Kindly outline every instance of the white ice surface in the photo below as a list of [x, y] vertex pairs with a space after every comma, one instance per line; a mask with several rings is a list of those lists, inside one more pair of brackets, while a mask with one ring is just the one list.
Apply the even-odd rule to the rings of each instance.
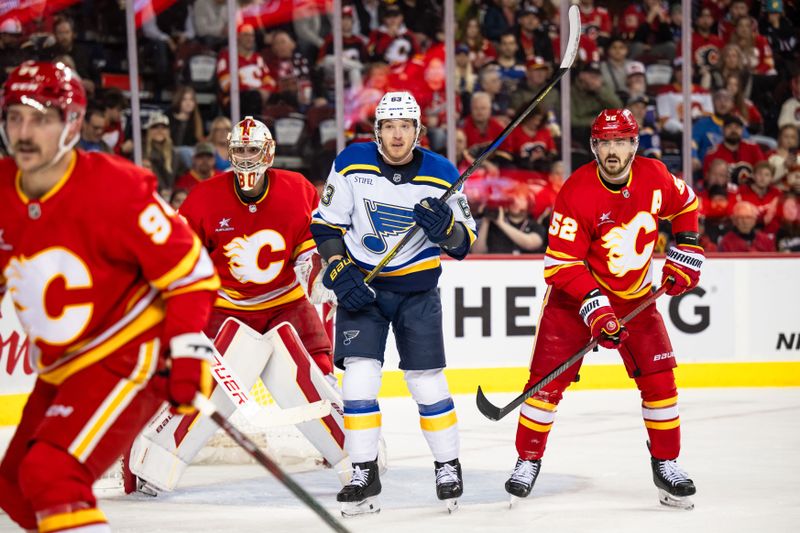
[[[385, 533], [402, 532], [535, 532], [764, 533], [800, 531], [800, 415], [800, 389], [691, 389], [680, 391], [683, 449], [679, 463], [692, 476], [698, 488], [693, 512], [659, 506], [652, 480], [637, 391], [569, 391], [561, 404], [540, 475], [532, 496], [510, 508], [503, 485], [516, 459], [514, 444], [516, 413], [499, 422], [488, 421], [478, 413], [472, 396], [455, 397], [461, 433], [465, 491], [458, 511], [450, 516], [435, 496], [432, 459], [420, 431], [415, 406], [410, 398], [381, 399], [385, 437], [390, 457], [390, 470], [383, 478], [382, 513], [343, 522], [353, 532]], [[323, 532], [329, 529], [308, 509], [258, 465], [241, 466], [191, 466], [177, 492], [154, 497], [120, 496], [100, 500], [116, 532]], [[340, 485], [330, 469], [295, 474], [295, 479], [331, 512], [339, 516], [335, 497]], [[8, 518], [0, 512], [0, 532], [17, 531]], [[497, 405], [511, 400], [512, 394], [494, 394], [489, 397]]]

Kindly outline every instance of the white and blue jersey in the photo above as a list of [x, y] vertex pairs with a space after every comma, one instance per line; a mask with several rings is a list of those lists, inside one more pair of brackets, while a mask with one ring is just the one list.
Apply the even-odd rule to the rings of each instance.
[[[318, 209], [313, 214], [311, 230], [318, 245], [331, 238], [343, 239], [348, 254], [363, 271], [371, 271], [414, 225], [413, 207], [426, 197], [439, 197], [460, 177], [457, 168], [445, 158], [428, 150], [416, 147], [411, 163], [399, 166], [388, 165], [384, 162], [374, 142], [354, 144], [344, 149], [336, 158], [325, 185]], [[403, 249], [389, 262], [372, 284], [376, 288], [400, 292], [424, 291], [435, 287], [441, 272], [439, 245], [430, 241], [420, 230]], [[471, 245], [475, 238], [475, 222], [471, 215], [462, 187], [446, 201], [453, 211], [456, 222], [462, 222], [467, 231]], [[469, 249], [465, 247], [462, 255], [450, 254], [461, 260]]]

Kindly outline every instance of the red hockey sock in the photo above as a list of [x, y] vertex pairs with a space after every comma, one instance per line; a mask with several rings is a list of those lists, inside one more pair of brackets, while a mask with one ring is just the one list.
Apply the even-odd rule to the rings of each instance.
[[[516, 446], [519, 457], [525, 460], [532, 460], [539, 459], [543, 456], [550, 430], [553, 423], [558, 404], [562, 397], [563, 390], [568, 386], [569, 382], [564, 383], [559, 380], [555, 380], [526, 401], [521, 407], [516, 438]], [[532, 376], [525, 387], [526, 389], [540, 381], [541, 376]]]
[[648, 433], [650, 444], [650, 452], [653, 457], [664, 460], [672, 460], [678, 457], [680, 450], [680, 421], [677, 402], [678, 398], [673, 371], [669, 370], [635, 378], [636, 382], [641, 394], [643, 419]]

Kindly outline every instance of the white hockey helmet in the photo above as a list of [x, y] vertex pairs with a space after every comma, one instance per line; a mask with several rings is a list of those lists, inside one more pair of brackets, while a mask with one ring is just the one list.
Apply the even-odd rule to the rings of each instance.
[[245, 191], [255, 188], [264, 172], [273, 165], [275, 150], [275, 142], [268, 127], [263, 123], [255, 119], [251, 116], [247, 116], [241, 121], [234, 125], [228, 137], [228, 157], [237, 176], [240, 188]]
[[420, 108], [413, 95], [408, 92], [388, 92], [382, 97], [375, 110], [375, 120], [374, 131], [379, 152], [383, 155], [380, 134], [380, 125], [382, 120], [397, 119], [409, 119], [414, 120], [416, 129], [415, 140], [415, 145], [418, 141], [421, 129], [421, 113]]

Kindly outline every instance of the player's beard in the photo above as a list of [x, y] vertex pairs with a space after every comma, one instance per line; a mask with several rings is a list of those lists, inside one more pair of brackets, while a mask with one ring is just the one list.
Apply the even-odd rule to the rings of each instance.
[[631, 152], [626, 159], [616, 166], [616, 170], [612, 172], [607, 166], [607, 162], [609, 158], [614, 157], [618, 160], [621, 160], [620, 156], [613, 154], [609, 154], [604, 160], [600, 161], [600, 165], [602, 172], [602, 176], [609, 181], [615, 181], [624, 177], [630, 169], [630, 164], [636, 152]]
[[392, 164], [401, 164], [410, 154], [414, 147], [414, 142], [408, 143], [404, 141], [402, 147], [398, 146], [392, 146], [391, 143], [384, 143], [383, 148], [384, 155], [387, 163]]

